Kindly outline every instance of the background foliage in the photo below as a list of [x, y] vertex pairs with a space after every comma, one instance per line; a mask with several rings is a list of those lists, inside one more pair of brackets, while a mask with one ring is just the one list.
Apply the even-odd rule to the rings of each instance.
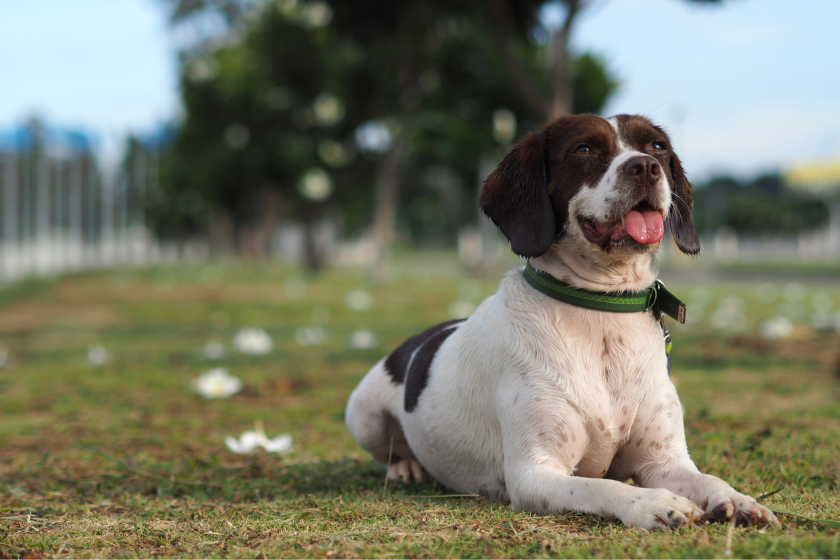
[[[148, 209], [159, 234], [173, 236], [215, 232], [219, 244], [230, 238], [233, 250], [266, 251], [267, 233], [281, 217], [303, 217], [309, 224], [325, 213], [339, 214], [347, 234], [358, 234], [374, 220], [374, 186], [385, 165], [396, 162], [394, 219], [401, 233], [414, 241], [452, 242], [459, 226], [476, 221], [475, 197], [482, 166], [493, 165], [517, 137], [545, 121], [544, 109], [523, 93], [519, 79], [524, 75], [544, 101], [552, 92], [546, 75], [547, 33], [536, 17], [542, 2], [411, 1], [398, 4], [370, 0], [350, 3], [298, 2], [172, 2], [172, 22], [182, 25], [221, 15], [223, 32], [196, 43], [183, 53], [182, 96], [186, 115], [164, 166], [166, 177]], [[598, 112], [619, 86], [603, 59], [591, 53], [574, 55], [571, 65], [575, 103], [569, 109], [575, 112]], [[335, 189], [325, 200], [314, 202], [301, 195], [300, 180], [315, 168], [326, 173]], [[497, 10], [504, 12], [505, 32], [500, 36]], [[375, 142], [363, 138], [365, 132], [376, 135]]]

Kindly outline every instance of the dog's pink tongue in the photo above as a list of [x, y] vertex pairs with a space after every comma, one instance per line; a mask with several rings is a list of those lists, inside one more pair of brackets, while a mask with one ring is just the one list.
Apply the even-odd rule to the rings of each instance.
[[664, 232], [664, 226], [662, 217], [660, 213], [652, 209], [640, 211], [632, 210], [625, 215], [625, 229], [630, 236], [637, 241], [643, 243], [654, 243], [658, 242], [662, 239]]

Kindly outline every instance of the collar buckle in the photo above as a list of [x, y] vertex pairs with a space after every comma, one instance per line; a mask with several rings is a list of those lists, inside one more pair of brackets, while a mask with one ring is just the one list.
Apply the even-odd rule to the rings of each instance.
[[658, 300], [659, 291], [661, 286], [665, 287], [658, 278], [650, 287], [648, 290], [648, 294], [646, 307], [644, 311], [647, 312], [654, 308]]

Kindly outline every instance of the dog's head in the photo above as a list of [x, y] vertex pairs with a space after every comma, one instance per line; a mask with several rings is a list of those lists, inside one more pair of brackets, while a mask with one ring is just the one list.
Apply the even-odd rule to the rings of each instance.
[[606, 119], [591, 114], [564, 117], [546, 125], [541, 131], [529, 134], [509, 152], [483, 185], [480, 197], [481, 210], [497, 225], [508, 239], [514, 252], [523, 257], [543, 256], [556, 241], [570, 235], [598, 251], [618, 256], [656, 251], [664, 231], [664, 220], [668, 219], [674, 240], [683, 253], [696, 255], [701, 247], [692, 220], [692, 201], [691, 186], [665, 132], [643, 116], [621, 115]]

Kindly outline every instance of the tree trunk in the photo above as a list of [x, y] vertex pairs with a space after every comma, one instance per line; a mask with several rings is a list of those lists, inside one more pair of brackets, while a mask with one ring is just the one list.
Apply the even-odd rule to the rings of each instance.
[[257, 235], [259, 239], [259, 244], [262, 255], [268, 257], [272, 257], [273, 245], [273, 239], [280, 217], [283, 213], [283, 200], [281, 195], [276, 188], [266, 187], [261, 194], [262, 215], [261, 220], [258, 226]]
[[552, 89], [552, 97], [549, 108], [548, 119], [553, 120], [571, 114], [573, 105], [573, 94], [572, 83], [573, 75], [568, 48], [571, 31], [576, 17], [585, 3], [581, 0], [565, 0], [568, 11], [564, 23], [552, 36], [550, 46], [550, 55], [549, 76]]
[[324, 211], [325, 205], [318, 203], [310, 203], [305, 213], [304, 228], [304, 264], [308, 273], [312, 275], [317, 275], [322, 271], [326, 263], [326, 257], [324, 244], [318, 238], [318, 228], [323, 225]]
[[389, 251], [393, 235], [396, 216], [397, 199], [399, 187], [400, 173], [406, 158], [405, 150], [398, 140], [378, 163], [375, 181], [374, 253], [374, 257], [372, 265], [372, 279], [375, 284], [382, 284], [386, 279], [386, 265], [385, 260]]
[[[493, 270], [498, 264], [498, 246], [501, 235], [498, 229], [486, 215], [478, 208], [480, 243], [480, 262], [478, 268], [482, 270]], [[480, 160], [477, 168], [478, 174], [478, 190], [476, 200], [480, 197], [481, 190], [485, 180], [492, 172], [498, 163], [500, 159], [489, 154], [484, 154]]]
[[237, 243], [234, 224], [228, 213], [222, 210], [215, 212], [215, 217], [209, 221], [208, 225], [211, 255], [215, 257], [228, 257], [236, 254]]

